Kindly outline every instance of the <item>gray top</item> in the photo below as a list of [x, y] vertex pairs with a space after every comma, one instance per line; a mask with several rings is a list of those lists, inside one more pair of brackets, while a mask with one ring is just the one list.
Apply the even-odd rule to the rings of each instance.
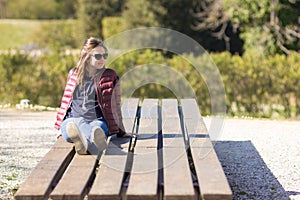
[[84, 83], [83, 87], [82, 85], [77, 85], [73, 93], [73, 98], [71, 106], [71, 110], [68, 117], [82, 117], [88, 120], [88, 121], [92, 121], [98, 118], [98, 119], [103, 117], [102, 116], [98, 102], [96, 96], [94, 81], [90, 78], [89, 77], [85, 77]]

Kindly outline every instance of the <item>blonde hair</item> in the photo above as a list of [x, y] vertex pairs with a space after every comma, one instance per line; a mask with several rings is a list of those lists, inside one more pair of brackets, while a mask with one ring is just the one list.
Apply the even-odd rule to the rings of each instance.
[[87, 67], [89, 64], [88, 60], [89, 61], [91, 57], [91, 53], [95, 48], [99, 46], [103, 47], [106, 53], [107, 53], [108, 49], [105, 46], [102, 40], [92, 37], [90, 37], [85, 41], [81, 50], [79, 61], [78, 61], [76, 66], [76, 70], [78, 74], [78, 84], [83, 85], [84, 81], [84, 77], [87, 73]]

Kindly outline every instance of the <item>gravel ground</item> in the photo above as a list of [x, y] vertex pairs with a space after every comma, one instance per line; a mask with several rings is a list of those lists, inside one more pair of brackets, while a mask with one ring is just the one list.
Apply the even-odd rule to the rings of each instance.
[[49, 150], [55, 141], [55, 132], [53, 126], [55, 114], [50, 112], [31, 112], [27, 111], [17, 112], [9, 110], [0, 111], [0, 184], [0, 199], [13, 199], [13, 194], [22, 182], [24, 181], [31, 171]]
[[[254, 119], [250, 120], [242, 119], [226, 119], [222, 134], [215, 143], [215, 149], [222, 165], [232, 190], [234, 199], [276, 199], [280, 200], [287, 199], [300, 199], [300, 150], [299, 146], [300, 142], [300, 121], [288, 121], [260, 120]], [[211, 118], [205, 118], [205, 123], [210, 127]]]
[[[233, 199], [300, 199], [300, 151], [299, 147], [300, 141], [300, 121], [283, 121], [247, 119], [226, 119], [222, 134], [215, 143], [215, 148], [229, 183], [233, 192]], [[55, 131], [52, 127], [55, 119], [55, 113], [51, 112], [39, 112], [0, 110], [0, 199], [13, 199], [13, 194], [22, 182], [24, 181], [31, 171], [51, 147], [55, 140]], [[211, 118], [205, 118], [205, 122], [209, 129]]]

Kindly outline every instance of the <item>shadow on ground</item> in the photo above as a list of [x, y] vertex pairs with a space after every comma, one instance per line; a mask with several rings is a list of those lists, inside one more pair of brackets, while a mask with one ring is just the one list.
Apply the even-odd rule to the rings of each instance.
[[217, 154], [227, 178], [233, 193], [233, 199], [276, 199], [280, 200], [289, 199], [290, 194], [298, 193], [300, 192], [289, 191], [285, 191], [284, 189], [270, 170], [265, 163], [254, 146], [251, 141], [217, 141], [214, 146]]

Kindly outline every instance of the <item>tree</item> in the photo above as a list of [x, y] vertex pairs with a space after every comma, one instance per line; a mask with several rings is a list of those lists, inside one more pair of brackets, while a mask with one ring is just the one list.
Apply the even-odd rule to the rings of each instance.
[[191, 26], [193, 17], [190, 14], [192, 8], [196, 0], [189, 1], [183, 0], [171, 0], [173, 1], [165, 0], [154, 0], [150, 1], [146, 0], [141, 0], [137, 1], [133, 0], [128, 0], [128, 1], [123, 12], [123, 15], [127, 22], [129, 28], [135, 28], [141, 26], [160, 26], [166, 28], [172, 29], [188, 35], [192, 32]]
[[79, 0], [55, 0], [56, 4], [57, 16], [57, 18], [64, 19], [72, 19], [76, 17], [76, 7], [78, 2], [77, 1]]
[[300, 30], [298, 18], [300, 14], [300, 2], [291, 0], [224, 0], [224, 8], [226, 13], [231, 19], [235, 26], [239, 27], [243, 33], [241, 36], [245, 41], [245, 49], [261, 49], [262, 53], [267, 53], [271, 54], [281, 52], [289, 54], [291, 50], [299, 50], [300, 44]]
[[291, 50], [298, 50], [300, 46], [300, 31], [298, 19], [300, 12], [300, 2], [291, 0], [198, 0], [198, 5], [195, 10], [195, 16], [197, 21], [194, 28], [200, 30], [208, 28], [213, 31], [213, 35], [224, 40], [226, 43], [226, 49], [228, 49], [231, 38], [229, 33], [232, 32], [240, 36], [244, 42], [244, 50], [259, 52], [263, 54], [272, 54], [282, 52], [289, 54]]
[[81, 39], [86, 38], [91, 36], [96, 37], [103, 38], [102, 29], [102, 21], [104, 17], [113, 16], [120, 16], [125, 0], [78, 0], [79, 2], [77, 10], [78, 10], [78, 17], [80, 21], [80, 25], [79, 30], [81, 29], [82, 31], [81, 35]]
[[124, 10], [122, 14], [127, 23], [127, 28], [130, 29], [140, 27], [160, 26], [163, 25], [159, 22], [158, 17], [166, 14], [166, 10], [162, 7], [158, 1], [152, 1], [152, 2], [145, 0], [138, 0], [140, 1], [132, 0], [128, 0], [125, 6]]
[[191, 36], [195, 33], [194, 30], [192, 30], [191, 26], [194, 20], [194, 16], [190, 15], [197, 2], [196, 0], [192, 0], [188, 1], [184, 0], [175, 0], [171, 1], [167, 0], [154, 0], [157, 2], [161, 2], [161, 6], [165, 8], [167, 12], [163, 15], [157, 16], [160, 18], [158, 18], [161, 24], [162, 24], [166, 27], [180, 32], [185, 34]]
[[[212, 35], [218, 38], [219, 39], [224, 39], [226, 46], [226, 50], [230, 50], [230, 46], [229, 44], [230, 38], [227, 36], [225, 31], [230, 23], [230, 19], [226, 14], [224, 11], [223, 6], [223, 1], [221, 0], [217, 0], [213, 1], [207, 0], [202, 1], [200, 0], [195, 8], [194, 15], [197, 20], [194, 26], [192, 27], [196, 30], [203, 30], [207, 29], [215, 31]], [[215, 30], [220, 29], [217, 31]]]
[[0, 0], [0, 18], [6, 18], [7, 14], [6, 9], [7, 3], [8, 5], [8, 0]]
[[[218, 39], [212, 43], [215, 46], [221, 42], [225, 45], [223, 50], [230, 51], [231, 53], [235, 53], [242, 54], [242, 49], [243, 43], [239, 37], [240, 32], [239, 27], [233, 24], [232, 23], [230, 18], [224, 9], [224, 0], [198, 0], [198, 2], [194, 8], [192, 15], [193, 15], [195, 19], [192, 28], [195, 30], [206, 33], [213, 37]], [[215, 47], [217, 50], [221, 48]]]
[[[198, 12], [202, 9], [199, 5], [199, 2], [203, 2], [205, 1], [192, 0], [188, 1], [184, 0], [152, 0], [151, 2], [146, 0], [138, 0], [140, 1], [129, 0], [127, 3], [123, 12], [123, 16], [128, 24], [128, 28], [134, 28], [142, 26], [158, 26], [178, 31], [194, 39], [202, 45], [206, 49], [210, 51], [220, 51], [229, 50], [234, 53], [236, 52], [241, 53], [242, 42], [238, 37], [238, 31], [236, 32], [232, 31], [232, 26], [230, 30], [230, 23], [227, 27], [226, 31], [222, 31], [228, 35], [211, 35], [211, 31], [219, 28], [219, 26], [210, 27], [206, 24], [202, 27], [198, 26], [201, 20]], [[230, 44], [227, 45], [227, 38], [231, 38]], [[210, 14], [207, 10], [207, 14], [202, 19], [206, 18]], [[207, 2], [211, 2], [211, 0], [207, 0]]]

